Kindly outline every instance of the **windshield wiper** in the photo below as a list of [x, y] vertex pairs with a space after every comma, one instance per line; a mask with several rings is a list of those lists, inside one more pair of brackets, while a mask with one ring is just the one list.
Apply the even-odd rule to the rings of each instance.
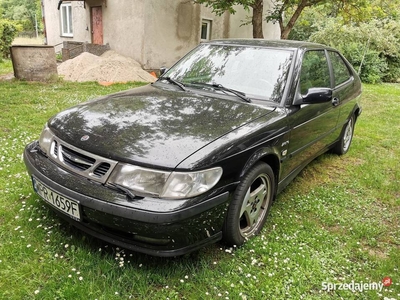
[[161, 80], [164, 79], [173, 84], [179, 87], [180, 88], [184, 91], [186, 91], [186, 89], [183, 83], [180, 82], [176, 80], [171, 78], [172, 77], [161, 77]]
[[224, 85], [218, 84], [213, 84], [213, 87], [219, 90], [220, 90], [232, 93], [233, 94], [240, 98], [246, 102], [251, 103], [251, 99], [246, 96], [246, 94], [240, 91], [239, 91], [222, 86]]
[[246, 96], [246, 94], [240, 91], [228, 88], [220, 84], [215, 83], [209, 84], [210, 83], [196, 82], [191, 82], [191, 84], [195, 84], [207, 86], [212, 87], [216, 90], [219, 90], [225, 92], [229, 92], [235, 95], [241, 99], [246, 102], [251, 103], [251, 99]]
[[127, 197], [129, 201], [134, 201], [136, 197], [136, 195], [135, 195], [128, 189], [120, 185], [116, 184], [109, 184], [114, 187], [118, 190], [124, 193]]

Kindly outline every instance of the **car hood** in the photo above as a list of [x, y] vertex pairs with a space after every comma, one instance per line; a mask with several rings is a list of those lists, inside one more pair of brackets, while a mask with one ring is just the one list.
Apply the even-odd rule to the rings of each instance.
[[[144, 166], [154, 166], [167, 169], [176, 167], [183, 160], [205, 146], [228, 133], [233, 131], [252, 121], [273, 111], [272, 107], [263, 107], [228, 99], [210, 97], [194, 93], [168, 90], [149, 85], [111, 95], [67, 109], [52, 118], [48, 125], [55, 135], [66, 142], [79, 148], [101, 156], [120, 161], [134, 163]], [[90, 138], [86, 140], [81, 138], [86, 135]]]

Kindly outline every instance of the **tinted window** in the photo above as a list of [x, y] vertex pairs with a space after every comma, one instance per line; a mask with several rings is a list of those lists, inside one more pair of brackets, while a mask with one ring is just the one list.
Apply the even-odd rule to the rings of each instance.
[[307, 51], [304, 55], [302, 64], [300, 82], [300, 90], [302, 94], [306, 94], [309, 88], [316, 87], [331, 87], [329, 69], [325, 53], [324, 51]]
[[335, 80], [335, 86], [336, 86], [346, 81], [350, 78], [351, 75], [345, 63], [342, 58], [338, 53], [334, 52], [329, 52], [329, 55], [333, 69], [334, 76]]
[[205, 44], [198, 47], [182, 59], [167, 72], [164, 76], [169, 76], [184, 83], [189, 87], [196, 87], [196, 83], [221, 84], [226, 87], [243, 92], [251, 98], [270, 100], [277, 102], [281, 101], [294, 51], [272, 49], [259, 47], [241, 46], [215, 45]]

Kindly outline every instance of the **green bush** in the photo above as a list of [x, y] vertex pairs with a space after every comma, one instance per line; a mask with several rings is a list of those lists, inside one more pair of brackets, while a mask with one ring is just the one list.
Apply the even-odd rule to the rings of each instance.
[[391, 20], [389, 21], [379, 21], [375, 20], [368, 23], [361, 23], [358, 25], [340, 25], [341, 23], [334, 19], [327, 21], [320, 30], [311, 34], [309, 40], [329, 45], [340, 50], [353, 65], [360, 74], [361, 79], [366, 83], [391, 82], [397, 81], [400, 77], [400, 22]]
[[388, 65], [388, 69], [383, 79], [384, 82], [400, 82], [400, 57], [398, 56], [394, 57], [388, 56], [387, 59]]
[[367, 45], [363, 45], [359, 43], [352, 42], [345, 44], [341, 45], [340, 50], [351, 63], [359, 74], [362, 81], [366, 83], [373, 83], [373, 84], [382, 82], [385, 76], [388, 69], [388, 65], [384, 57], [382, 57], [378, 51], [370, 49]]
[[0, 58], [8, 58], [10, 55], [10, 47], [12, 43], [18, 32], [17, 26], [12, 22], [5, 20], [0, 20]]
[[339, 17], [318, 18], [317, 12], [311, 11], [304, 15], [293, 31], [290, 36], [293, 39], [307, 40], [328, 45], [340, 50], [360, 74], [362, 81], [368, 83], [391, 82], [398, 82], [400, 79], [400, 21], [392, 20], [370, 20], [372, 21], [356, 24], [344, 25], [343, 20]]

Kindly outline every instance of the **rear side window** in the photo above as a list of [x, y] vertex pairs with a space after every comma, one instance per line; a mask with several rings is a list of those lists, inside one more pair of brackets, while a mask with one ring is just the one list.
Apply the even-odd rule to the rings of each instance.
[[349, 71], [347, 66], [340, 55], [336, 52], [328, 51], [331, 62], [333, 70], [335, 82], [335, 86], [337, 86], [345, 82], [350, 79], [351, 75]]
[[307, 51], [304, 55], [302, 63], [300, 79], [300, 88], [301, 94], [307, 94], [307, 91], [311, 88], [329, 88], [331, 87], [329, 67], [325, 53], [325, 51], [321, 50], [311, 51]]

